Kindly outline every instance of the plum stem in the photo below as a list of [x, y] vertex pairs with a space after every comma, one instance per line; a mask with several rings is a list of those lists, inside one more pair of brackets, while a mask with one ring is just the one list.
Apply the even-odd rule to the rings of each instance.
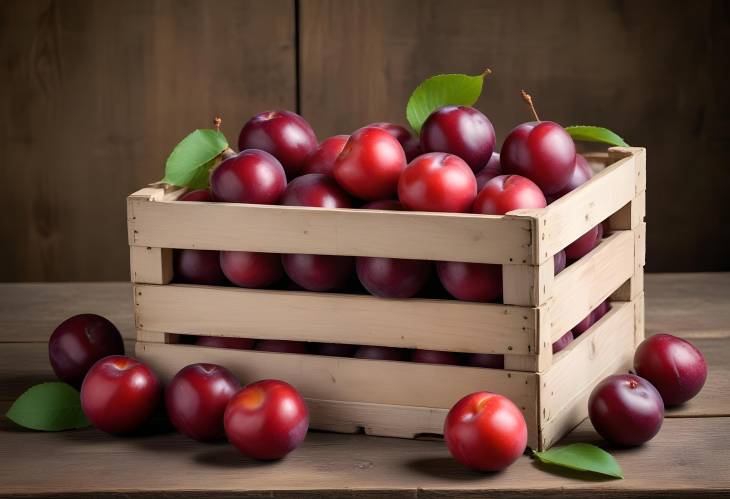
[[490, 68], [486, 68], [481, 75], [483, 78], [492, 74], [492, 72]]
[[215, 117], [213, 121], [213, 123], [214, 127], [217, 132], [220, 132], [220, 128], [222, 123], [222, 119], [219, 117]]
[[541, 121], [536, 111], [531, 95], [526, 92], [525, 90], [521, 90], [521, 93], [523, 100], [527, 103], [531, 110], [537, 122]]

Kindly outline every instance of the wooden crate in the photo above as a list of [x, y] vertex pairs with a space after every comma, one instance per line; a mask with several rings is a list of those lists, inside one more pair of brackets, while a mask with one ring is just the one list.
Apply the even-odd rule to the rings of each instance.
[[[153, 365], [166, 381], [187, 364], [206, 361], [228, 366], [244, 383], [264, 378], [279, 378], [294, 384], [308, 401], [312, 428], [410, 438], [424, 434], [441, 434], [446, 412], [461, 396], [480, 389], [505, 394], [521, 408], [528, 424], [530, 447], [546, 449], [587, 416], [587, 399], [593, 386], [605, 376], [629, 368], [635, 345], [643, 339], [643, 272], [645, 248], [645, 150], [641, 148], [614, 148], [588, 157], [598, 172], [590, 181], [544, 209], [516, 211], [504, 216], [178, 202], [181, 192], [148, 187], [128, 196], [128, 226], [137, 336], [136, 355]], [[273, 290], [253, 290], [233, 287], [172, 284], [172, 248], [181, 248], [393, 257], [503, 264], [503, 305], [431, 299], [385, 299], [364, 295]], [[505, 355], [505, 370], [200, 347], [178, 342], [179, 336], [189, 334], [363, 344]], [[608, 220], [612, 232], [590, 253], [553, 277], [553, 255], [603, 220]], [[560, 354], [552, 355], [551, 344], [610, 296], [613, 309]]]

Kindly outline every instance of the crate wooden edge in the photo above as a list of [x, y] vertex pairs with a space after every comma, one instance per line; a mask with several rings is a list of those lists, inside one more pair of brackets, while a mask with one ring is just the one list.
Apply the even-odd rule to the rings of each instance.
[[[534, 355], [537, 347], [537, 310], [529, 307], [432, 299], [386, 299], [365, 295], [276, 290], [258, 290], [242, 288], [177, 284], [163, 285], [135, 284], [134, 289], [135, 319], [137, 329], [170, 333], [224, 336], [241, 336], [254, 338], [377, 345], [462, 352], [522, 355]], [[343, 336], [343, 327], [347, 327], [347, 335]]]
[[575, 340], [563, 351], [556, 355], [553, 363], [547, 371], [538, 374], [540, 381], [539, 399], [540, 425], [540, 436], [543, 446], [547, 447], [566, 432], [587, 417], [587, 399], [595, 384], [609, 374], [620, 372], [627, 372], [633, 358], [636, 329], [634, 302], [614, 302], [610, 311], [588, 330]]
[[131, 195], [128, 199], [128, 241], [130, 245], [157, 248], [178, 248], [255, 251], [282, 253], [328, 254], [457, 261], [502, 264], [519, 264], [532, 263], [532, 223], [529, 217], [445, 213], [319, 208], [222, 203], [159, 201], [149, 196]]

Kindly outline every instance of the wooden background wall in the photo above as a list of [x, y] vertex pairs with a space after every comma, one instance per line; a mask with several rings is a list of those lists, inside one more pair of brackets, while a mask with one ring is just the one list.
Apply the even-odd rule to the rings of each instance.
[[489, 66], [494, 72], [478, 105], [494, 122], [500, 142], [513, 126], [529, 118], [517, 95], [520, 88], [530, 89], [542, 116], [566, 124], [601, 124], [620, 132], [630, 143], [649, 148], [648, 271], [730, 270], [730, 211], [725, 204], [730, 183], [730, 96], [730, 1], [666, 1], [575, 0], [507, 1], [463, 0], [176, 0], [0, 0], [0, 232], [0, 280], [127, 280], [128, 252], [126, 242], [125, 195], [144, 184], [162, 178], [164, 159], [176, 142], [192, 129], [206, 126], [220, 113], [231, 141], [249, 115], [271, 108], [297, 109], [312, 123], [320, 138], [350, 131], [373, 120], [404, 122], [404, 108], [410, 91], [426, 76], [441, 72], [477, 73]]

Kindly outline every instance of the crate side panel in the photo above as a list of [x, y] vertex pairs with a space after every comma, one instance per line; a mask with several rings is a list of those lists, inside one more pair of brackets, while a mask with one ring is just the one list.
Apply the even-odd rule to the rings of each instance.
[[536, 308], [441, 300], [411, 299], [402, 300], [386, 299], [365, 295], [349, 295], [295, 291], [255, 290], [227, 287], [180, 285], [137, 285], [135, 289], [136, 314], [139, 328], [174, 333], [348, 343], [480, 353], [508, 353], [525, 355], [534, 354], [536, 345]]
[[536, 417], [536, 374], [502, 370], [375, 360], [225, 349], [195, 346], [137, 342], [136, 355], [151, 364], [164, 381], [168, 381], [184, 366], [198, 362], [212, 362], [229, 368], [245, 384], [259, 379], [274, 378], [286, 381], [297, 387], [305, 398], [449, 409], [461, 397], [474, 391], [489, 390], [509, 396], [527, 417]]
[[548, 447], [587, 416], [587, 399], [594, 386], [607, 375], [629, 369], [633, 357], [635, 320], [633, 303], [616, 302], [603, 318], [571, 344], [567, 349], [555, 356], [553, 364], [545, 373], [540, 374], [540, 394], [539, 413], [541, 429], [541, 442], [544, 447]]
[[634, 272], [634, 233], [630, 231], [617, 231], [604, 240], [591, 252], [565, 269], [556, 277], [553, 289], [553, 298], [545, 307], [547, 326], [551, 344], [573, 327], [632, 276]]
[[[635, 161], [633, 155], [619, 160], [597, 174], [589, 181], [551, 204], [538, 215], [540, 219], [537, 225], [539, 250], [538, 261], [545, 261], [559, 251], [629, 203], [635, 196]], [[524, 213], [519, 210], [513, 213]]]
[[130, 245], [157, 247], [337, 255], [370, 256], [491, 263], [532, 263], [531, 219], [527, 218], [463, 214], [315, 208], [216, 203], [155, 202], [129, 197], [129, 223]]

